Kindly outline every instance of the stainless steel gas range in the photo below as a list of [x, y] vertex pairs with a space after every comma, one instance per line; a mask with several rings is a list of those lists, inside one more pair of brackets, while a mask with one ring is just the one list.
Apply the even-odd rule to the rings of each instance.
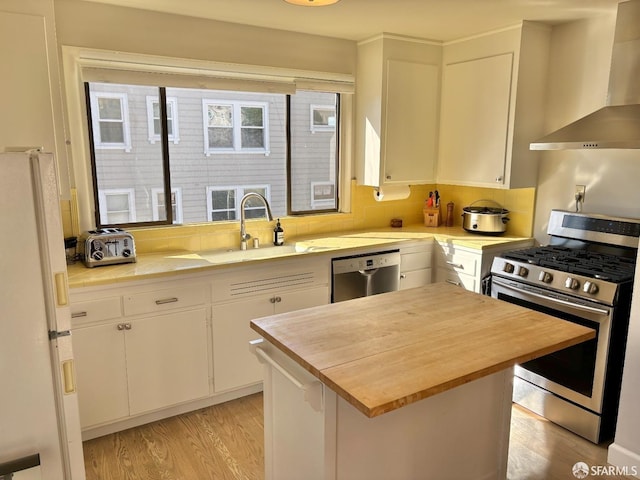
[[514, 402], [596, 443], [611, 438], [615, 430], [629, 318], [634, 272], [640, 234], [640, 220], [557, 210], [552, 210], [547, 232], [550, 236], [549, 245], [507, 252], [494, 259], [491, 271], [491, 296], [593, 328], [597, 334], [595, 339], [516, 366], [514, 381]]

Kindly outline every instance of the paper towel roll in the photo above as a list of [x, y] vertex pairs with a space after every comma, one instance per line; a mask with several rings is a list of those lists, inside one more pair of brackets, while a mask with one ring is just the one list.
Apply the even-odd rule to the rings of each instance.
[[373, 190], [374, 197], [376, 201], [385, 201], [400, 200], [408, 198], [410, 194], [410, 187], [407, 185], [393, 185], [391, 186], [380, 187]]

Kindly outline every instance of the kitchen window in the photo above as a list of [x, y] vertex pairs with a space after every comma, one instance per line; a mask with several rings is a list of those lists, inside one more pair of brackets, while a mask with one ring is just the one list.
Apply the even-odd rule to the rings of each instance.
[[[161, 123], [160, 106], [158, 97], [147, 96], [147, 113], [149, 136], [149, 143], [159, 142], [161, 139]], [[179, 143], [179, 134], [177, 108], [177, 98], [169, 96], [166, 100], [167, 124], [168, 139], [175, 144]]]
[[[130, 215], [97, 215], [95, 227], [183, 224], [238, 220], [239, 201], [244, 193], [255, 190], [266, 193], [275, 217], [338, 211], [338, 143], [339, 93], [333, 92], [296, 90], [290, 94], [253, 91], [160, 87], [150, 85], [89, 82], [85, 84], [90, 127], [91, 152], [94, 192], [118, 189], [133, 191]], [[126, 119], [119, 124], [129, 131], [129, 149], [101, 148], [102, 140], [97, 131], [104, 116], [93, 99], [99, 98], [117, 99], [110, 117]], [[321, 107], [326, 116], [318, 115], [317, 123], [333, 124], [329, 129], [314, 132], [310, 128], [310, 106]], [[265, 207], [248, 203], [247, 218], [266, 217]], [[323, 199], [314, 198], [314, 184], [332, 184], [332, 189], [323, 189]], [[105, 197], [97, 194], [95, 212], [105, 212]], [[177, 142], [178, 124], [182, 128]]]

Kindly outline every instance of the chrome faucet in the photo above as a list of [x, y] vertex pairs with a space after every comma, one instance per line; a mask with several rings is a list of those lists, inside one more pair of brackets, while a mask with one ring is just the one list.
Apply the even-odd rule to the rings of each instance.
[[245, 207], [247, 202], [250, 197], [255, 197], [263, 202], [266, 208], [267, 216], [268, 220], [272, 222], [273, 218], [268, 202], [264, 196], [256, 192], [249, 192], [242, 197], [240, 204], [240, 213], [241, 217], [240, 232], [241, 241], [240, 242], [240, 246], [241, 250], [247, 250], [247, 240], [252, 236], [246, 232], [245, 219]]

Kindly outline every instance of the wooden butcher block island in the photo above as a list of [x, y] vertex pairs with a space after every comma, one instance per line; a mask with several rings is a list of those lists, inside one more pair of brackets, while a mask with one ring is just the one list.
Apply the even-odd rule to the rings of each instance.
[[[514, 365], [596, 337], [594, 330], [440, 282], [423, 287], [364, 298], [253, 320], [250, 326], [267, 340], [255, 350], [265, 367], [265, 456], [266, 478], [379, 479], [505, 478]], [[309, 441], [316, 446], [309, 455]]]

